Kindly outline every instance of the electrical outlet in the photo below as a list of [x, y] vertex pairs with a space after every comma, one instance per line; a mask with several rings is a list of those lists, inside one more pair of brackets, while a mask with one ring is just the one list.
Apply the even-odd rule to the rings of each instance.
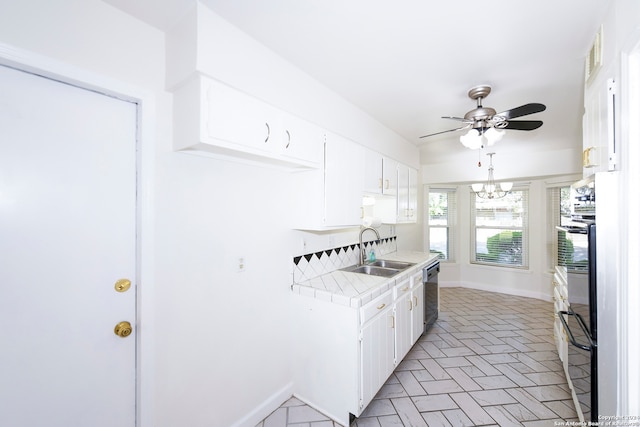
[[238, 272], [242, 272], [246, 271], [246, 265], [245, 258], [243, 257], [239, 257], [238, 260], [237, 270]]

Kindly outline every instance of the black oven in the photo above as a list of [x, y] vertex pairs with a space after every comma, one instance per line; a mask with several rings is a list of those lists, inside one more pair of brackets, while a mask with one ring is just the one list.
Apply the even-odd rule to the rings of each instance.
[[568, 372], [585, 422], [598, 420], [597, 354], [596, 255], [596, 222], [589, 222], [583, 223], [575, 222], [570, 226], [558, 227], [559, 239], [559, 249], [567, 275], [567, 285], [569, 309], [558, 313], [569, 338], [568, 359]]

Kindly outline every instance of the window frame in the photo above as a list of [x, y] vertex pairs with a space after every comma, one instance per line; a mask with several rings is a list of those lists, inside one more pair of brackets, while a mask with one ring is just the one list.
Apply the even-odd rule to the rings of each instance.
[[[511, 193], [522, 192], [522, 226], [504, 225], [486, 226], [488, 225], [477, 225], [478, 221], [477, 200], [480, 198], [470, 189], [470, 220], [471, 224], [470, 231], [470, 238], [471, 244], [469, 249], [470, 263], [474, 265], [479, 265], [520, 270], [530, 270], [530, 265], [529, 261], [530, 243], [529, 235], [530, 227], [530, 189], [528, 185], [522, 185], [512, 188]], [[516, 231], [521, 231], [521, 264], [515, 264], [504, 262], [494, 262], [478, 259], [477, 242], [478, 230], [495, 230], [498, 232], [503, 230]]]

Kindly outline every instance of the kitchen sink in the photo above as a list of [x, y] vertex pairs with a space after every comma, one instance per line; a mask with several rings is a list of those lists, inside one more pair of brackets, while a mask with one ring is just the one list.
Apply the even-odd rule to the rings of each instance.
[[356, 265], [340, 269], [343, 271], [351, 272], [370, 275], [386, 277], [391, 277], [416, 264], [412, 263], [400, 261], [395, 261], [379, 259], [375, 261], [367, 263], [363, 265]]
[[358, 265], [341, 269], [342, 271], [346, 271], [351, 272], [376, 276], [387, 277], [391, 277], [395, 275], [402, 270], [392, 268], [370, 265]]
[[366, 265], [376, 266], [395, 269], [398, 270], [403, 270], [412, 266], [416, 264], [412, 263], [404, 262], [400, 261], [382, 260], [377, 260]]

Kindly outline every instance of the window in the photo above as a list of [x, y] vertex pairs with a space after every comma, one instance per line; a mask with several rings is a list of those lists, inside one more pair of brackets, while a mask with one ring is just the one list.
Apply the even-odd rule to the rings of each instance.
[[428, 218], [429, 246], [430, 252], [438, 253], [441, 260], [448, 261], [455, 261], [455, 235], [456, 213], [456, 194], [455, 189], [430, 189], [429, 194]]
[[495, 199], [483, 199], [472, 193], [471, 198], [472, 226], [474, 243], [472, 247], [471, 262], [473, 263], [525, 268], [528, 267], [528, 189], [514, 189], [503, 198]]

